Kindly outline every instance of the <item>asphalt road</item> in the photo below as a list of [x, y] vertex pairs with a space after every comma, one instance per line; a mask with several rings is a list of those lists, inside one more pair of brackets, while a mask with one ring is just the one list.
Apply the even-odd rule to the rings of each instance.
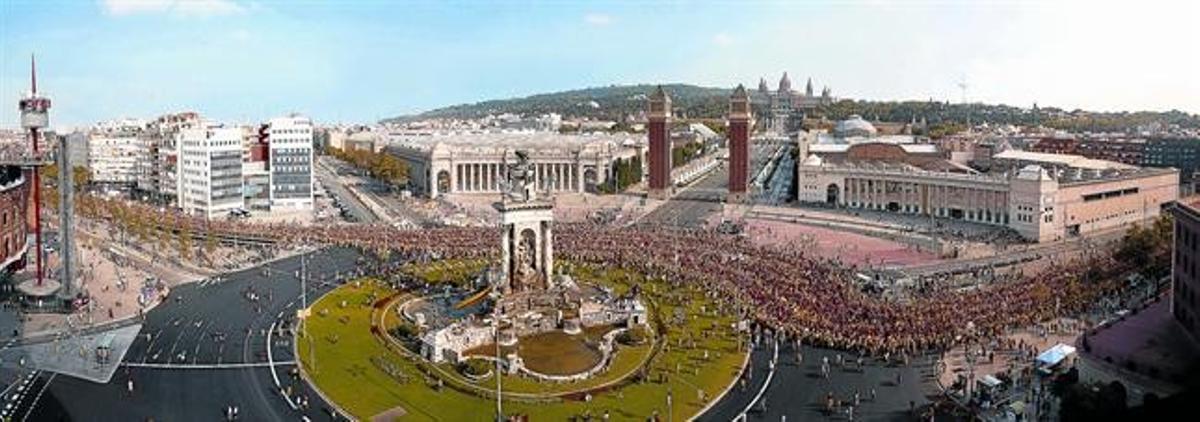
[[[724, 165], [694, 183], [680, 190], [667, 202], [649, 213], [640, 220], [640, 224], [661, 225], [684, 227], [701, 227], [712, 214], [721, 211], [727, 194], [728, 182], [728, 168]], [[758, 172], [774, 149], [773, 145], [765, 144], [752, 147], [752, 176]]]
[[349, 168], [341, 164], [335, 159], [328, 157], [318, 157], [319, 163], [315, 168], [317, 177], [325, 188], [338, 202], [356, 222], [372, 223], [379, 220], [366, 206], [350, 193], [338, 176], [330, 169]]
[[649, 213], [640, 220], [641, 224], [664, 225], [686, 227], [700, 227], [711, 214], [721, 210], [726, 193], [728, 170], [723, 167], [713, 171], [698, 181], [679, 192], [670, 200]]
[[[791, 342], [780, 343], [777, 362], [773, 372], [769, 365], [775, 350], [769, 341], [762, 341], [752, 353], [750, 367], [746, 372], [751, 373], [744, 388], [740, 382], [712, 408], [697, 420], [704, 421], [731, 421], [748, 409], [747, 421], [781, 421], [785, 418], [795, 421], [824, 420], [848, 420], [845, 413], [830, 414], [825, 412], [825, 397], [831, 393], [843, 402], [850, 402], [856, 390], [860, 395], [860, 405], [855, 408], [855, 420], [880, 420], [891, 421], [912, 420], [909, 403], [918, 408], [930, 401], [926, 397], [937, 393], [932, 358], [926, 357], [914, 360], [907, 366], [867, 360], [861, 370], [853, 365], [841, 369], [835, 364], [837, 355], [841, 354], [847, 359], [858, 356], [843, 351], [806, 346], [802, 346], [803, 362], [797, 363], [795, 348]], [[820, 370], [823, 358], [829, 359], [831, 369], [829, 378], [822, 378]], [[762, 387], [771, 372], [770, 383], [764, 391]], [[871, 388], [876, 390], [875, 400], [870, 399]], [[896, 383], [899, 372], [900, 384]]]
[[[49, 386], [28, 420], [197, 421], [221, 420], [225, 407], [237, 405], [241, 421], [301, 420], [302, 415], [316, 421], [331, 420], [331, 409], [302, 381], [289, 375], [294, 366], [290, 334], [284, 329], [270, 329], [291, 324], [301, 304], [301, 284], [296, 276], [301, 264], [298, 256], [271, 263], [269, 275], [260, 267], [223, 276], [223, 280], [197, 283], [176, 287], [167, 302], [148, 313], [144, 327], [125, 357], [122, 367], [108, 384], [99, 384], [63, 376], [47, 379]], [[335, 276], [348, 274], [356, 268], [358, 253], [348, 249], [326, 249], [308, 255], [308, 297], [313, 300], [333, 287]], [[282, 388], [293, 387], [292, 399], [308, 398], [308, 410], [294, 410], [275, 386], [274, 378], [279, 377]], [[271, 360], [276, 363], [274, 374], [268, 364], [268, 347]], [[133, 393], [127, 388], [130, 379], [133, 383]]]

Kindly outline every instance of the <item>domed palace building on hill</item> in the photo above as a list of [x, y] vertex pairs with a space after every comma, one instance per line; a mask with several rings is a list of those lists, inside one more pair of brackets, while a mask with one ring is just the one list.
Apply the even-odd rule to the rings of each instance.
[[836, 99], [832, 97], [830, 87], [823, 87], [819, 95], [814, 93], [813, 83], [811, 77], [807, 81], [803, 92], [793, 91], [789, 75], [785, 71], [779, 82], [776, 90], [770, 90], [765, 78], [760, 78], [758, 89], [759, 96], [767, 103], [770, 111], [764, 117], [768, 129], [787, 131], [785, 124], [790, 116], [799, 113], [805, 113], [819, 106], [833, 103]]

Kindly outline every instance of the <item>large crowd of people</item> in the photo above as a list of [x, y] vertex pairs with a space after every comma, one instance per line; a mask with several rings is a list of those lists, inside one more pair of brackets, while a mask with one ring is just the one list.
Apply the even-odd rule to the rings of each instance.
[[[860, 292], [853, 282], [854, 268], [816, 256], [803, 248], [756, 245], [741, 237], [721, 234], [713, 230], [693, 230], [642, 226], [622, 228], [592, 224], [558, 224], [554, 230], [555, 252], [560, 259], [634, 269], [676, 283], [700, 283], [728, 308], [741, 310], [742, 315], [812, 344], [855, 350], [874, 354], [909, 353], [950, 347], [969, 337], [997, 337], [1010, 327], [1024, 326], [1083, 309], [1114, 287], [1112, 283], [1080, 281], [1087, 266], [1079, 262], [1055, 266], [1039, 274], [984, 286], [968, 291], [934, 291], [903, 302], [886, 301]], [[288, 246], [329, 245], [354, 247], [373, 252], [426, 259], [483, 258], [498, 256], [500, 231], [494, 228], [458, 227], [412, 230], [379, 225], [333, 225], [253, 224], [237, 221], [210, 221], [130, 203], [94, 199], [84, 212], [119, 224], [118, 216], [138, 215], [151, 219], [156, 226], [168, 229], [267, 240]]]

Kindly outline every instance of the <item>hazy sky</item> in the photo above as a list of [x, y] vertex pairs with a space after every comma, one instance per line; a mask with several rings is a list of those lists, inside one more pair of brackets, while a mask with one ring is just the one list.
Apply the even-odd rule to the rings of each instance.
[[38, 54], [40, 89], [55, 100], [51, 115], [57, 127], [125, 116], [152, 117], [166, 112], [190, 109], [219, 120], [246, 122], [297, 110], [321, 121], [366, 121], [458, 103], [609, 84], [681, 82], [712, 86], [755, 85], [762, 76], [774, 87], [783, 71], [788, 70], [797, 89], [811, 76], [817, 89], [828, 84], [836, 96], [872, 99], [934, 99], [961, 101], [960, 82], [966, 81], [968, 101], [1108, 110], [1200, 110], [1200, 1], [831, 1], [489, 1], [295, 0], [0, 0], [0, 127], [17, 124], [16, 99], [27, 87], [29, 53]]

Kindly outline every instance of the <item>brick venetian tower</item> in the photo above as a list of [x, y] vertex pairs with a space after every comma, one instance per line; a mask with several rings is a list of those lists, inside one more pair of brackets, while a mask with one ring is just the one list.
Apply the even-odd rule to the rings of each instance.
[[729, 152], [728, 194], [727, 203], [741, 203], [748, 199], [749, 164], [749, 152], [751, 116], [750, 101], [748, 94], [742, 85], [738, 85], [731, 97], [728, 118], [728, 128], [727, 132]]
[[672, 167], [671, 143], [670, 139], [671, 99], [659, 85], [648, 101], [649, 170], [648, 193], [649, 197], [655, 199], [666, 199], [670, 197], [672, 188], [670, 178], [670, 174]]

